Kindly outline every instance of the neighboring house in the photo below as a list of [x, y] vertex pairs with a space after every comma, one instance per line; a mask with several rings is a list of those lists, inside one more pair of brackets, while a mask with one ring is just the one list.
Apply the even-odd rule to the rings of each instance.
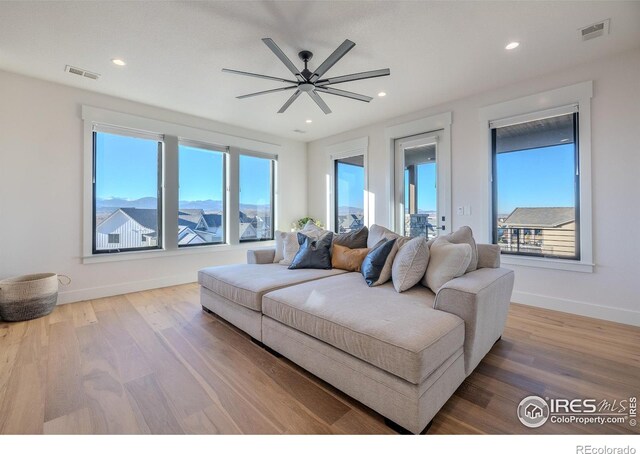
[[200, 235], [194, 231], [190, 228], [186, 226], [179, 226], [178, 239], [178, 245], [185, 245], [202, 244], [208, 242]]
[[518, 251], [528, 253], [559, 256], [574, 256], [576, 252], [576, 234], [575, 211], [574, 207], [518, 207], [505, 219], [498, 226], [498, 241], [503, 250], [510, 252]]
[[340, 215], [338, 218], [339, 223], [338, 228], [338, 233], [342, 233], [351, 231], [356, 230], [364, 226], [364, 214], [355, 214], [351, 213], [346, 215]]
[[258, 238], [256, 230], [254, 226], [249, 222], [240, 222], [239, 226], [240, 228], [239, 232], [239, 236], [240, 240], [245, 240], [256, 239]]
[[157, 209], [120, 208], [105, 219], [96, 227], [96, 250], [104, 250], [137, 248], [152, 247], [157, 245], [157, 228], [158, 222]]

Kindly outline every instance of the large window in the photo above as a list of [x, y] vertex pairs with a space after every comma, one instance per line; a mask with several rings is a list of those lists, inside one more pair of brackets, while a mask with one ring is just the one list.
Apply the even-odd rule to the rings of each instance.
[[273, 224], [274, 220], [274, 177], [275, 161], [271, 159], [246, 155], [239, 155], [239, 240], [242, 242], [272, 240], [274, 236]]
[[188, 142], [181, 142], [179, 146], [179, 200], [178, 223], [178, 247], [225, 243], [225, 153], [207, 146]]
[[105, 131], [98, 130], [93, 132], [94, 164], [93, 187], [93, 253], [104, 253], [137, 250], [161, 248], [162, 238], [161, 234], [162, 216], [161, 210], [162, 136], [131, 135], [127, 132]]
[[344, 233], [359, 229], [364, 226], [365, 177], [364, 162], [364, 154], [355, 156], [344, 158], [334, 160], [335, 189], [335, 210], [334, 217], [335, 221], [334, 230], [338, 233]]
[[580, 260], [579, 173], [578, 114], [575, 108], [571, 107], [561, 114], [522, 122], [499, 121], [491, 125], [493, 161], [493, 240], [500, 246], [503, 253]]

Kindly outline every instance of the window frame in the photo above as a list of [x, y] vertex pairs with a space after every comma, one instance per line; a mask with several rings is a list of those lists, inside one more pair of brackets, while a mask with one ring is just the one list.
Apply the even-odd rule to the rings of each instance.
[[366, 205], [366, 199], [365, 195], [366, 191], [366, 177], [365, 158], [364, 154], [357, 154], [352, 156], [345, 156], [333, 159], [333, 173], [334, 177], [333, 182], [333, 226], [333, 232], [339, 234], [338, 219], [339, 221], [338, 184], [338, 168], [339, 164], [350, 165], [356, 167], [360, 167], [355, 164], [351, 164], [346, 162], [342, 162], [342, 160], [354, 157], [363, 156], [363, 164], [362, 168], [365, 175], [363, 182], [363, 225], [366, 225], [366, 219], [364, 215], [364, 205]]
[[580, 203], [579, 217], [580, 231], [580, 260], [570, 260], [541, 257], [502, 255], [502, 264], [589, 273], [594, 271], [593, 254], [591, 152], [591, 100], [593, 96], [593, 80], [580, 83], [538, 93], [479, 108], [479, 119], [486, 129], [486, 171], [482, 188], [483, 193], [481, 210], [483, 222], [476, 234], [478, 238], [484, 238], [484, 241], [491, 242], [493, 238], [492, 161], [491, 123], [498, 124], [503, 120], [518, 116], [524, 120], [527, 116], [534, 117], [546, 110], [552, 111], [573, 104], [578, 105], [578, 136], [580, 152], [579, 161], [580, 183], [579, 187]]
[[338, 143], [327, 147], [330, 163], [330, 175], [327, 176], [327, 201], [326, 212], [327, 228], [331, 228], [336, 233], [337, 213], [338, 207], [336, 207], [337, 198], [336, 189], [336, 165], [335, 161], [363, 155], [364, 175], [364, 191], [363, 210], [364, 214], [363, 225], [369, 227], [372, 222], [371, 210], [373, 207], [370, 200], [371, 196], [369, 189], [368, 152], [368, 136]]
[[[227, 221], [228, 196], [227, 195], [228, 179], [227, 174], [229, 147], [219, 147], [215, 145], [178, 137], [178, 211], [180, 210], [179, 205], [179, 187], [180, 183], [179, 178], [180, 174], [179, 167], [179, 162], [180, 146], [182, 145], [187, 147], [222, 153], [222, 217], [221, 221], [223, 228], [223, 234], [220, 242], [209, 242], [194, 244], [190, 244], [180, 245], [178, 242], [178, 249], [183, 249], [187, 248], [213, 246], [227, 244], [229, 236], [228, 232]], [[177, 222], [178, 217], [175, 218]]]
[[[163, 193], [163, 177], [164, 171], [163, 167], [164, 157], [164, 136], [157, 134], [150, 134], [139, 131], [134, 131], [127, 128], [121, 128], [108, 125], [93, 125], [92, 130], [92, 187], [91, 191], [92, 203], [92, 217], [91, 221], [92, 229], [91, 235], [92, 255], [115, 254], [144, 251], [163, 250], [163, 218], [164, 214]], [[157, 141], [158, 143], [157, 158], [157, 188], [156, 192], [157, 206], [157, 242], [155, 246], [146, 246], [130, 248], [97, 249], [97, 225], [96, 221], [97, 209], [96, 195], [97, 175], [97, 133], [102, 133], [127, 137]]]
[[[580, 172], [579, 113], [576, 106], [572, 105], [553, 110], [553, 112], [545, 111], [539, 112], [540, 116], [536, 116], [536, 113], [529, 114], [527, 121], [518, 121], [516, 118], [510, 125], [507, 120], [503, 120], [500, 126], [495, 126], [490, 123], [491, 133], [491, 148], [492, 170], [491, 180], [492, 184], [492, 244], [498, 244], [498, 192], [497, 169], [497, 148], [496, 137], [498, 128], [561, 116], [568, 115], [572, 115], [573, 125], [574, 163], [573, 181], [574, 189], [575, 231], [574, 247], [576, 252], [574, 256], [565, 256], [546, 254], [548, 255], [525, 252], [501, 251], [501, 254], [512, 256], [527, 257], [533, 257], [573, 261], [579, 262], [581, 257], [580, 230]], [[566, 113], [562, 113], [565, 109]]]
[[270, 198], [271, 234], [270, 238], [265, 238], [247, 239], [243, 240], [240, 238], [239, 221], [236, 223], [237, 227], [238, 242], [242, 244], [258, 242], [273, 241], [275, 238], [275, 215], [276, 193], [275, 189], [276, 183], [276, 168], [277, 156], [263, 155], [265, 154], [239, 151], [237, 156], [238, 162], [237, 185], [238, 183], [238, 209], [237, 211], [238, 217], [240, 212], [240, 203], [239, 199], [240, 195], [240, 174], [241, 170], [240, 165], [240, 157], [244, 156], [261, 159], [265, 159], [270, 161], [270, 177], [271, 185]]

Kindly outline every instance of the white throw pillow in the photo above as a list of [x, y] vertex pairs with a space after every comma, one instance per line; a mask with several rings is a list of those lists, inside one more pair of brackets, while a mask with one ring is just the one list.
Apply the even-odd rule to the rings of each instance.
[[409, 289], [420, 282], [426, 271], [429, 260], [429, 248], [426, 241], [423, 237], [417, 237], [409, 241], [399, 248], [392, 265], [392, 279], [395, 290], [400, 293]]
[[471, 261], [472, 255], [472, 250], [470, 245], [466, 243], [454, 244], [443, 238], [437, 238], [430, 247], [430, 255], [426, 273], [421, 283], [428, 287], [435, 293], [445, 284], [449, 281], [460, 276], [464, 275]]
[[465, 243], [470, 245], [472, 251], [472, 255], [470, 263], [465, 271], [468, 272], [474, 271], [477, 269], [478, 261], [478, 255], [476, 242], [475, 242], [471, 228], [467, 226], [463, 226], [456, 231], [450, 234], [441, 237], [452, 243], [456, 244], [460, 244]]
[[369, 233], [367, 239], [367, 248], [371, 249], [383, 239], [386, 238], [391, 239], [399, 237], [399, 235], [392, 231], [386, 228], [376, 224], [373, 224], [369, 229]]

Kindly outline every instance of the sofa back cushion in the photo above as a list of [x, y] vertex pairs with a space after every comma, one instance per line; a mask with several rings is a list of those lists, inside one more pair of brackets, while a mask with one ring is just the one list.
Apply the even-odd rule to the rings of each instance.
[[422, 237], [418, 237], [412, 239], [400, 247], [394, 259], [392, 267], [392, 279], [395, 290], [400, 293], [409, 289], [421, 281], [426, 271], [429, 260], [429, 248], [426, 240]]
[[385, 278], [383, 271], [396, 243], [396, 239], [390, 239], [384, 238], [369, 251], [362, 264], [361, 272], [364, 277], [367, 284], [369, 287], [380, 285], [388, 281], [390, 276]]
[[464, 275], [471, 261], [472, 255], [471, 245], [465, 243], [455, 244], [441, 237], [435, 240], [431, 246], [429, 261], [424, 278], [422, 281], [423, 285], [428, 286], [435, 294], [445, 284], [449, 281], [460, 276]]
[[337, 244], [334, 239], [334, 243], [332, 249], [332, 267], [335, 268], [355, 272], [360, 272], [362, 263], [370, 250], [367, 248], [357, 248], [353, 249]]
[[365, 226], [357, 230], [345, 233], [334, 235], [333, 241], [335, 245], [345, 246], [351, 249], [367, 248], [367, 241], [369, 232], [367, 227]]
[[298, 240], [300, 247], [294, 258], [288, 269], [302, 269], [306, 268], [317, 269], [332, 269], [331, 258], [331, 249], [333, 232], [328, 231], [317, 238], [317, 239], [300, 232], [297, 233]]

